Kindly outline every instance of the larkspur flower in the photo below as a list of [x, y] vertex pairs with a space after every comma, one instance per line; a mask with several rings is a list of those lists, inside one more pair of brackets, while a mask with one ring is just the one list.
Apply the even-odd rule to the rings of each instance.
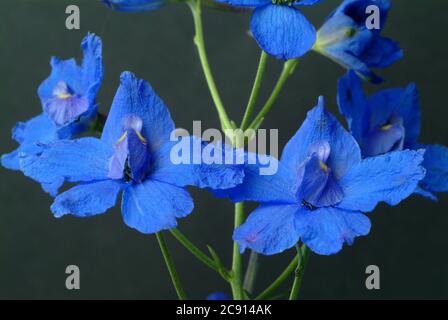
[[312, 6], [322, 0], [301, 0], [297, 1], [291, 0], [217, 0], [217, 2], [224, 3], [237, 7], [251, 7], [255, 8], [251, 18], [251, 31], [259, 46], [267, 53], [279, 59], [286, 60], [300, 57], [310, 50], [313, 46], [316, 40], [316, 31], [314, 27], [302, 13], [294, 7], [303, 6]]
[[246, 200], [260, 202], [260, 206], [252, 212], [244, 224], [235, 230], [233, 237], [239, 244], [242, 252], [247, 248], [266, 255], [279, 253], [295, 245], [300, 240], [316, 253], [324, 255], [334, 254], [341, 250], [344, 243], [351, 245], [356, 237], [367, 235], [371, 228], [370, 219], [363, 213], [373, 211], [377, 204], [383, 201], [391, 205], [396, 205], [411, 194], [420, 180], [424, 177], [425, 171], [421, 166], [423, 159], [423, 151], [399, 151], [380, 156], [362, 160], [360, 148], [354, 139], [331, 114], [325, 110], [323, 99], [320, 97], [318, 106], [311, 110], [302, 126], [285, 147], [276, 174], [271, 176], [261, 176], [257, 174], [257, 165], [247, 165], [243, 183], [234, 188], [220, 192], [221, 196], [225, 195], [235, 202]]
[[345, 116], [352, 134], [360, 145], [363, 157], [369, 157], [384, 154], [395, 150], [412, 149], [426, 149], [423, 164], [427, 172], [425, 177], [421, 182], [416, 190], [417, 193], [435, 200], [434, 192], [448, 192], [448, 148], [441, 145], [420, 144], [418, 140], [420, 133], [421, 118], [418, 92], [415, 84], [411, 84], [404, 88], [382, 90], [370, 96], [366, 96], [363, 91], [361, 79], [353, 72], [349, 72], [339, 80], [338, 95], [338, 102], [341, 113]]
[[[75, 59], [63, 60], [53, 57], [50, 62], [52, 69], [51, 75], [37, 88], [43, 109], [43, 113], [25, 122], [20, 122], [13, 128], [12, 137], [21, 145], [14, 151], [1, 157], [1, 162], [4, 167], [14, 170], [20, 170], [19, 158], [21, 153], [33, 153], [39, 150], [38, 144], [63, 139], [69, 139], [84, 131], [89, 129], [98, 112], [95, 99], [103, 78], [102, 49], [101, 39], [93, 34], [88, 34], [83, 40], [81, 46], [84, 55], [82, 65], [77, 66]], [[51, 182], [42, 185], [44, 189], [54, 195], [60, 184], [60, 182]]]
[[[370, 69], [374, 68], [383, 68], [389, 66], [398, 60], [403, 57], [403, 52], [396, 42], [388, 38], [382, 37], [380, 33], [386, 22], [391, 5], [390, 0], [344, 0], [342, 4], [332, 13], [317, 33], [317, 39], [314, 50], [328, 57], [344, 67], [355, 71], [363, 77], [375, 83], [379, 83], [383, 80]], [[366, 25], [366, 20], [368, 16], [366, 12], [366, 8], [372, 5], [376, 5], [380, 11], [380, 30], [374, 29], [369, 29]]]
[[117, 11], [128, 12], [139, 12], [150, 11], [155, 10], [159, 8], [170, 0], [102, 0], [102, 2], [112, 9]]
[[[124, 221], [128, 226], [136, 229], [143, 233], [153, 233], [176, 226], [176, 219], [187, 216], [193, 209], [193, 200], [185, 188], [190, 185], [215, 189], [233, 187], [242, 181], [244, 174], [241, 166], [231, 165], [174, 163], [171, 158], [171, 151], [179, 142], [171, 141], [171, 135], [175, 127], [167, 108], [148, 83], [138, 79], [131, 72], [124, 72], [121, 77], [121, 83], [106, 121], [101, 138], [84, 138], [73, 140], [61, 140], [42, 146], [41, 153], [21, 157], [21, 165], [25, 174], [42, 183], [62, 178], [70, 182], [79, 182], [80, 184], [57, 196], [51, 208], [56, 218], [69, 214], [79, 217], [87, 217], [103, 213], [115, 205], [119, 194], [123, 191], [122, 212]], [[192, 158], [203, 156], [202, 141], [198, 148], [193, 147], [186, 156]], [[182, 137], [182, 141], [198, 141], [193, 137]], [[215, 151], [220, 152], [218, 145]], [[206, 158], [203, 163], [208, 163]]]

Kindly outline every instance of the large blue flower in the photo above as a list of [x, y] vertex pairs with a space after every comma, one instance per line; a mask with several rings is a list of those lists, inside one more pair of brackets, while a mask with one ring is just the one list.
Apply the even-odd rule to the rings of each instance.
[[427, 172], [419, 188], [415, 191], [432, 199], [436, 199], [432, 192], [448, 192], [448, 148], [440, 145], [422, 145], [418, 143], [420, 132], [420, 109], [417, 89], [414, 83], [402, 89], [389, 89], [380, 91], [369, 97], [365, 96], [360, 78], [353, 72], [349, 72], [339, 80], [338, 97], [338, 102], [341, 113], [346, 117], [351, 131], [360, 145], [363, 157], [369, 157], [384, 154], [394, 150], [413, 149], [426, 149], [423, 164]]
[[[61, 140], [42, 146], [42, 152], [34, 155], [27, 155], [21, 158], [21, 166], [25, 174], [42, 183], [46, 183], [61, 179], [80, 184], [57, 196], [51, 208], [56, 218], [69, 214], [79, 217], [87, 217], [103, 213], [115, 205], [118, 196], [123, 190], [122, 213], [125, 224], [144, 233], [153, 233], [176, 226], [176, 218], [186, 217], [193, 209], [193, 201], [185, 187], [191, 185], [216, 189], [233, 187], [242, 181], [244, 174], [241, 166], [215, 164], [204, 157], [208, 155], [212, 157], [224, 149], [217, 145], [207, 153], [203, 152], [204, 143], [193, 137], [182, 137], [180, 141], [172, 141], [172, 134], [175, 128], [168, 109], [146, 81], [137, 79], [132, 73], [126, 72], [121, 75], [121, 84], [116, 95], [100, 139], [94, 138], [83, 138], [75, 140]], [[175, 162], [172, 157], [171, 150], [180, 153], [179, 157], [188, 157], [188, 162]], [[188, 148], [174, 149], [180, 143]], [[202, 162], [193, 162], [196, 158], [201, 157]]]
[[318, 254], [329, 255], [340, 251], [344, 243], [352, 244], [356, 236], [368, 235], [371, 226], [370, 221], [363, 213], [372, 211], [379, 202], [383, 201], [391, 205], [396, 205], [412, 193], [420, 180], [424, 177], [425, 171], [420, 165], [423, 160], [423, 151], [399, 151], [380, 156], [362, 160], [360, 149], [354, 138], [348, 133], [334, 117], [325, 110], [323, 99], [320, 97], [318, 106], [311, 110], [302, 126], [285, 147], [276, 174], [271, 176], [264, 176], [257, 174], [257, 165], [248, 165], [245, 174], [244, 182], [236, 187], [219, 193], [229, 197], [235, 202], [246, 200], [256, 201], [262, 203], [248, 218], [244, 224], [235, 230], [233, 237], [239, 244], [242, 251], [248, 248], [267, 255], [278, 253], [293, 246], [300, 240]]
[[[383, 80], [372, 72], [370, 68], [383, 68], [388, 66], [400, 59], [404, 55], [398, 44], [392, 40], [381, 36], [380, 33], [386, 22], [391, 5], [390, 0], [345, 0], [330, 16], [317, 33], [317, 40], [314, 49], [324, 55], [335, 61], [346, 68], [354, 70], [362, 76], [375, 83], [379, 83]], [[368, 15], [365, 9], [372, 5], [378, 6], [380, 13], [380, 29], [370, 29], [366, 26], [366, 22]]]
[[286, 60], [300, 57], [310, 50], [316, 41], [316, 31], [314, 27], [308, 20], [295, 6], [307, 6], [314, 5], [322, 0], [301, 0], [297, 1], [291, 0], [217, 0], [218, 2], [225, 3], [238, 7], [254, 7], [255, 9], [251, 18], [251, 31], [259, 46], [267, 53], [279, 59]]
[[163, 5], [169, 1], [167, 0], [102, 0], [102, 2], [112, 9], [119, 11], [126, 12], [139, 12], [155, 10], [159, 8]]
[[[101, 39], [93, 34], [88, 34], [83, 40], [81, 45], [84, 55], [82, 66], [77, 66], [75, 59], [63, 60], [53, 57], [51, 61], [52, 73], [40, 86], [38, 92], [43, 109], [43, 113], [25, 122], [20, 122], [13, 128], [12, 137], [21, 145], [11, 153], [2, 156], [1, 162], [4, 167], [14, 170], [20, 170], [19, 157], [21, 153], [32, 153], [39, 150], [38, 143], [70, 138], [90, 128], [92, 121], [96, 118], [97, 110], [95, 99], [103, 78], [102, 49]], [[52, 193], [56, 191], [58, 184], [43, 184], [44, 189]]]

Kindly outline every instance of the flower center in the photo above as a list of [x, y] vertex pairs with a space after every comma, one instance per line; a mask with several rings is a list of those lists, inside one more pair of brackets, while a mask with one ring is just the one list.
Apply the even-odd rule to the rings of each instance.
[[292, 6], [294, 2], [298, 2], [297, 1], [291, 0], [272, 0], [272, 3], [276, 5], [285, 5]]
[[123, 179], [127, 182], [133, 182], [138, 183], [144, 180], [149, 170], [150, 162], [150, 156], [147, 141], [142, 134], [142, 121], [138, 116], [130, 115], [125, 118], [123, 125], [123, 133], [117, 141], [114, 147], [115, 151], [109, 162], [109, 172], [108, 177], [115, 179]]
[[402, 118], [398, 117], [391, 117], [388, 121], [372, 129], [367, 135], [364, 140], [363, 147], [363, 153], [367, 156], [375, 156], [383, 154], [392, 151], [399, 150], [403, 149], [404, 140], [405, 136], [405, 131]]

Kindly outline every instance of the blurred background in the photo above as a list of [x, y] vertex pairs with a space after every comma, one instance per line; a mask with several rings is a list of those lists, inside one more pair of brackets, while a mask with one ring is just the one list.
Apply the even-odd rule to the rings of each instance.
[[[193, 26], [189, 9], [183, 5], [171, 5], [154, 12], [138, 14], [125, 14], [111, 11], [97, 0], [0, 0], [0, 155], [17, 148], [9, 133], [16, 121], [28, 119], [42, 110], [36, 91], [38, 86], [50, 73], [49, 60], [51, 56], [81, 58], [80, 42], [88, 31], [97, 33], [103, 40], [105, 77], [98, 99], [102, 111], [107, 112], [118, 85], [120, 72], [128, 70], [149, 81], [169, 107], [177, 126], [192, 129], [192, 120], [201, 120], [204, 127], [218, 127], [217, 117], [203, 77], [192, 40]], [[39, 185], [20, 174], [0, 168], [0, 299], [172, 299], [176, 297], [154, 236], [140, 234], [124, 225], [118, 207], [103, 215], [87, 219], [68, 217], [55, 220], [50, 211], [51, 198], [42, 191]], [[442, 194], [438, 204], [415, 196], [394, 209], [382, 204], [371, 216], [373, 226], [370, 236], [357, 239], [353, 247], [347, 247], [337, 255], [327, 257], [312, 255], [306, 272], [300, 297], [306, 299], [333, 299], [448, 298], [448, 196]], [[393, 0], [393, 8], [384, 34], [400, 41], [406, 58], [380, 73], [386, 80], [384, 87], [401, 87], [415, 81], [420, 89], [423, 118], [421, 142], [448, 144], [446, 92], [448, 64], [448, 45], [446, 41], [448, 2], [441, 0], [428, 0], [418, 5], [407, 0]], [[231, 117], [239, 122], [249, 95], [259, 58], [259, 48], [248, 35], [249, 13], [234, 14], [205, 8], [203, 14], [209, 58], [225, 104]], [[275, 106], [264, 124], [264, 128], [279, 128], [280, 148], [295, 133], [309, 109], [315, 105], [318, 95], [324, 95], [330, 110], [336, 112], [336, 80], [346, 71], [323, 57], [311, 53], [303, 58], [295, 73], [287, 83]], [[205, 191], [192, 190], [196, 208], [191, 216], [179, 221], [179, 229], [204, 250], [206, 244], [212, 245], [230, 266], [233, 205], [223, 200], [217, 200]], [[190, 298], [202, 299], [214, 291], [231, 292], [220, 278], [204, 266], [166, 234], [171, 249], [184, 286]], [[260, 291], [280, 273], [294, 255], [294, 249], [279, 255], [260, 258], [261, 265], [256, 286]], [[328, 0], [304, 11], [317, 28], [340, 1]], [[270, 58], [260, 103], [269, 95], [283, 64]], [[81, 31], [70, 31], [65, 28], [65, 8], [70, 4], [79, 5], [81, 12]], [[81, 290], [69, 291], [65, 288], [65, 267], [73, 263], [81, 269]], [[381, 269], [381, 289], [370, 291], [365, 288], [365, 268], [373, 263]], [[369, 86], [371, 92], [377, 88]]]

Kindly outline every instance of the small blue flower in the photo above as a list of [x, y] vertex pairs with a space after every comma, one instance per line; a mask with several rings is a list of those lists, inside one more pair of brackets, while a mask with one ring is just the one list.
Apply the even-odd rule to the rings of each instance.
[[[148, 83], [138, 79], [131, 72], [124, 72], [121, 77], [121, 83], [106, 121], [101, 138], [83, 138], [75, 140], [60, 140], [42, 146], [42, 151], [38, 154], [24, 155], [21, 159], [21, 166], [26, 175], [42, 183], [47, 183], [61, 179], [80, 184], [57, 196], [51, 208], [56, 218], [69, 214], [79, 217], [87, 217], [103, 213], [115, 205], [119, 194], [123, 191], [122, 204], [122, 213], [125, 224], [144, 233], [153, 233], [176, 226], [176, 219], [187, 216], [193, 209], [193, 201], [185, 187], [189, 185], [214, 189], [233, 187], [242, 181], [244, 174], [241, 166], [213, 164], [204, 158], [202, 164], [194, 164], [191, 159], [203, 156], [204, 143], [195, 137], [182, 137], [181, 142], [191, 142], [189, 152], [186, 156], [191, 162], [176, 164], [171, 157], [171, 151], [179, 142], [170, 139], [175, 127], [167, 108]], [[210, 153], [211, 158], [217, 152], [221, 152], [222, 148], [217, 146]], [[194, 147], [199, 141], [199, 148]]]
[[301, 0], [297, 1], [291, 0], [216, 0], [221, 3], [226, 3], [232, 6], [239, 7], [254, 7], [255, 9], [251, 18], [251, 31], [258, 44], [264, 51], [278, 59], [286, 60], [300, 57], [309, 51], [313, 46], [316, 40], [316, 31], [314, 27], [308, 20], [295, 6], [307, 6], [314, 5], [322, 0]]
[[349, 72], [339, 80], [338, 97], [338, 102], [341, 113], [345, 116], [353, 135], [360, 145], [363, 157], [376, 156], [397, 150], [410, 149], [426, 149], [423, 165], [427, 173], [416, 192], [432, 199], [436, 198], [433, 192], [448, 192], [448, 148], [440, 145], [422, 145], [418, 143], [420, 132], [420, 108], [417, 89], [414, 83], [402, 89], [388, 89], [380, 91], [371, 96], [366, 97], [363, 91], [361, 79], [353, 72]]
[[214, 300], [225, 301], [232, 300], [231, 297], [224, 293], [220, 292], [215, 292], [207, 296], [207, 300]]
[[[96, 118], [97, 108], [95, 99], [103, 78], [102, 49], [101, 39], [93, 34], [88, 34], [83, 40], [81, 45], [84, 55], [82, 65], [78, 66], [73, 58], [65, 61], [54, 57], [51, 60], [52, 73], [40, 86], [38, 92], [44, 112], [37, 116], [25, 122], [20, 122], [13, 128], [12, 137], [20, 144], [19, 148], [11, 153], [2, 156], [1, 162], [4, 167], [14, 170], [20, 170], [19, 157], [21, 153], [34, 153], [40, 149], [37, 143], [51, 142], [60, 139], [68, 139], [90, 128], [92, 121]], [[43, 184], [44, 189], [52, 194], [56, 192], [59, 183]]]
[[156, 10], [166, 3], [169, 0], [102, 0], [102, 2], [112, 9], [115, 10], [125, 12], [139, 12]]
[[[403, 53], [397, 42], [381, 36], [380, 33], [386, 22], [391, 5], [390, 0], [345, 0], [329, 17], [317, 33], [317, 40], [314, 49], [338, 63], [345, 68], [354, 70], [362, 76], [375, 83], [379, 83], [383, 80], [372, 72], [370, 68], [383, 68], [392, 64], [403, 57]], [[376, 5], [380, 10], [380, 30], [373, 29], [369, 30], [366, 25], [366, 20], [368, 16], [365, 9], [371, 5]]]
[[262, 203], [248, 218], [245, 223], [235, 230], [233, 237], [239, 244], [242, 252], [247, 248], [266, 255], [279, 253], [293, 246], [300, 240], [318, 254], [327, 255], [334, 254], [341, 250], [344, 243], [351, 245], [356, 237], [367, 235], [371, 228], [370, 220], [362, 213], [372, 211], [381, 200], [391, 205], [396, 205], [412, 193], [420, 180], [424, 177], [425, 171], [420, 164], [423, 160], [423, 151], [399, 151], [362, 160], [359, 147], [355, 140], [324, 107], [323, 98], [320, 97], [318, 106], [311, 110], [302, 126], [285, 147], [276, 174], [272, 176], [262, 176], [257, 174], [257, 165], [247, 165], [244, 182], [233, 189], [221, 191], [221, 195], [225, 194], [235, 202], [246, 200], [256, 201]]

